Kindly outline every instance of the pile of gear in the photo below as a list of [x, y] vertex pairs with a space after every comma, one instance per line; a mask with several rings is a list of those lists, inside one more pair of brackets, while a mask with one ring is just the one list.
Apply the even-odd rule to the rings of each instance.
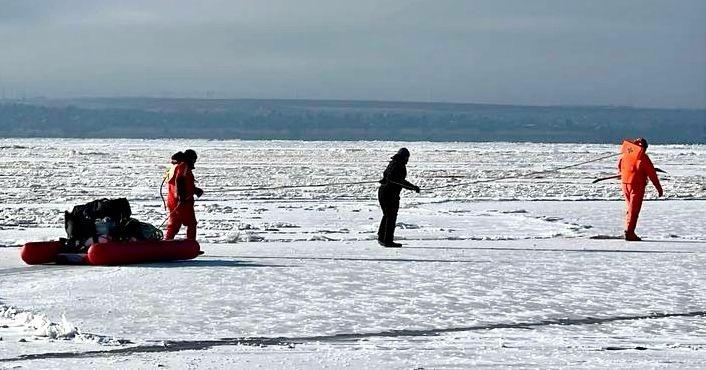
[[131, 209], [127, 198], [109, 199], [104, 198], [81, 205], [74, 206], [71, 212], [65, 211], [65, 227], [67, 238], [61, 240], [65, 243], [62, 252], [67, 253], [85, 253], [91, 245], [111, 241], [161, 240], [163, 236], [162, 231], [150, 224], [131, 218]]

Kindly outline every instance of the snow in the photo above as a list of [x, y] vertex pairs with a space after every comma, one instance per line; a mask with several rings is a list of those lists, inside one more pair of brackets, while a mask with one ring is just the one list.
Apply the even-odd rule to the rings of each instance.
[[[663, 177], [667, 199], [658, 199], [650, 187], [637, 230], [647, 241], [633, 244], [620, 240], [624, 208], [616, 182], [591, 185], [591, 179], [613, 172], [614, 158], [533, 179], [513, 180], [403, 195], [396, 238], [406, 245], [400, 249], [383, 249], [374, 241], [380, 214], [375, 198], [375, 185], [237, 192], [236, 188], [377, 179], [389, 156], [400, 146], [410, 147], [409, 180], [427, 187], [458, 181], [440, 175], [469, 176], [464, 181], [501, 175], [509, 171], [535, 171], [584, 161], [618, 149], [616, 145], [476, 143], [266, 142], [229, 141], [0, 139], [0, 184], [4, 189], [0, 226], [0, 368], [187, 368], [373, 368], [566, 367], [703, 368], [706, 364], [706, 250], [705, 187], [706, 147], [696, 145], [650, 146], [651, 159], [670, 174]], [[197, 202], [203, 256], [191, 261], [114, 267], [23, 265], [17, 246], [29, 240], [46, 240], [63, 235], [63, 210], [98, 197], [128, 196], [136, 218], [159, 225], [165, 216], [158, 193], [161, 171], [171, 152], [191, 146], [200, 156], [195, 175], [207, 194]]]

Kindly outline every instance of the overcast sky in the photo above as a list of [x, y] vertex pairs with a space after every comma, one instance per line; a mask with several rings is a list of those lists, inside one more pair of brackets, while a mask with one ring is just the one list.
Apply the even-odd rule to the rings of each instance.
[[235, 98], [296, 98], [467, 102], [542, 105], [624, 105], [648, 107], [706, 107], [706, 0], [345, 0], [160, 1], [142, 0], [0, 0], [0, 94], [6, 97], [33, 96], [62, 97], [85, 96], [173, 96]]

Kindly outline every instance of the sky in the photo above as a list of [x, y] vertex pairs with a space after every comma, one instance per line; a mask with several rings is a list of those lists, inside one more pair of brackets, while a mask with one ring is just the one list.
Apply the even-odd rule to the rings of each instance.
[[171, 0], [0, 0], [0, 98], [44, 97], [124, 96], [319, 99], [461, 102], [534, 105], [614, 105], [643, 107], [706, 108], [706, 0], [346, 0], [209, 0], [193, 1]]

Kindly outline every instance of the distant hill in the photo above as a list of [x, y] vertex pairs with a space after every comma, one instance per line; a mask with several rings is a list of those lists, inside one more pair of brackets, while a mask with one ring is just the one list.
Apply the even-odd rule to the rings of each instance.
[[148, 138], [265, 139], [447, 141], [512, 141], [614, 143], [625, 137], [645, 136], [653, 143], [706, 143], [706, 109], [651, 109], [624, 107], [522, 106], [473, 104], [305, 100], [221, 100], [138, 98], [86, 98], [57, 100], [40, 99], [0, 101], [0, 137]]

